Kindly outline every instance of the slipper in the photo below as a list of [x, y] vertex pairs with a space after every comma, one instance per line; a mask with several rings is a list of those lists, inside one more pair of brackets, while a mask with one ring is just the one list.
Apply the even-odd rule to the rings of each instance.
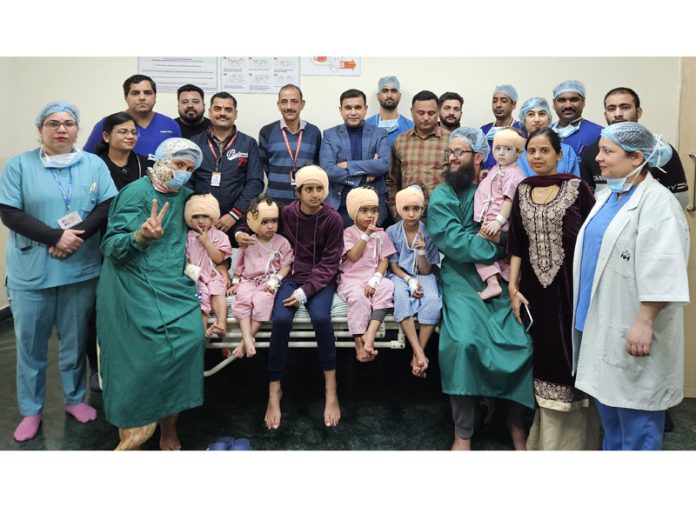
[[237, 451], [250, 451], [252, 450], [249, 439], [244, 438], [238, 438], [240, 439], [236, 439], [233, 445], [230, 449], [230, 450]]
[[225, 436], [226, 437], [221, 437], [213, 443], [209, 445], [208, 450], [231, 450], [233, 445], [235, 444], [235, 440], [233, 437]]

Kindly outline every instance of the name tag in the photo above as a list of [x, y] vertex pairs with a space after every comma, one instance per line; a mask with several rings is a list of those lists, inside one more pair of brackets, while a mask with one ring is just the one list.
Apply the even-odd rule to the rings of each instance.
[[211, 186], [218, 187], [220, 186], [221, 180], [221, 172], [214, 172], [212, 173], [211, 182]]
[[57, 221], [62, 230], [68, 229], [80, 223], [82, 220], [80, 216], [77, 211], [73, 211], [60, 218]]

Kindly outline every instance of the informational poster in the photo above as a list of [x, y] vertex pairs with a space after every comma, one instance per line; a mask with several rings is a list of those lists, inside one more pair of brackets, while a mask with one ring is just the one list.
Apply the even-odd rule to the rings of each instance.
[[219, 73], [218, 57], [138, 57], [138, 70], [140, 74], [144, 74], [152, 78], [157, 85], [157, 92], [174, 93], [181, 86], [189, 83], [200, 87], [206, 93], [213, 93], [218, 92]]
[[232, 93], [265, 93], [274, 94], [278, 92], [281, 87], [287, 84], [294, 84], [299, 86], [299, 57], [236, 57], [228, 56], [220, 58], [220, 73], [221, 83], [220, 90]]
[[314, 56], [310, 57], [301, 57], [301, 71], [302, 75], [320, 75], [325, 76], [329, 75], [340, 76], [360, 76], [361, 70], [360, 57], [350, 56]]

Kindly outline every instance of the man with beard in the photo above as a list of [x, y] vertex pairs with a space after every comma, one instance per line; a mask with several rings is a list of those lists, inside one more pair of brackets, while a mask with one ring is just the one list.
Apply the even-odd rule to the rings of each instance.
[[[134, 152], [151, 160], [155, 160], [155, 152], [158, 146], [165, 140], [171, 137], [181, 137], [181, 132], [177, 123], [169, 117], [153, 111], [156, 100], [157, 91], [155, 82], [149, 76], [137, 74], [125, 80], [123, 84], [124, 97], [128, 107], [126, 111], [135, 121], [138, 134], [137, 141], [133, 149]], [[83, 149], [94, 154], [98, 143], [102, 140], [103, 130], [103, 118], [94, 127]]]
[[200, 147], [203, 154], [203, 161], [200, 166], [192, 175], [188, 186], [198, 193], [211, 193], [218, 200], [220, 211], [220, 218], [214, 223], [215, 227], [227, 233], [233, 242], [231, 230], [246, 213], [249, 202], [263, 191], [264, 182], [262, 165], [257, 142], [251, 137], [239, 131], [235, 125], [238, 112], [236, 99], [227, 92], [219, 92], [212, 96], [208, 113], [211, 121], [211, 128], [196, 135], [190, 140]]
[[446, 92], [440, 96], [438, 100], [439, 124], [447, 130], [452, 131], [460, 127], [460, 122], [462, 115], [462, 110], [464, 99], [457, 92]]
[[396, 217], [395, 204], [395, 197], [397, 192], [413, 184], [422, 183], [428, 189], [433, 188], [441, 182], [441, 174], [447, 164], [447, 157], [445, 153], [448, 141], [449, 131], [438, 125], [438, 98], [432, 91], [422, 90], [413, 97], [411, 111], [414, 122], [414, 127], [398, 136], [392, 147], [391, 161], [387, 178], [389, 201], [389, 207], [392, 217]]
[[432, 192], [428, 209], [428, 227], [432, 240], [444, 256], [441, 265], [439, 284], [443, 305], [443, 315], [439, 340], [439, 362], [443, 392], [450, 396], [454, 427], [452, 450], [470, 450], [476, 412], [483, 397], [504, 399], [503, 405], [507, 405], [508, 423], [515, 450], [523, 450], [526, 446], [526, 420], [535, 404], [532, 375], [532, 343], [514, 317], [508, 298], [507, 282], [501, 281], [504, 296], [484, 301], [477, 294], [486, 286], [477, 273], [475, 263], [488, 264], [505, 256], [506, 233], [499, 232], [495, 237], [484, 238], [479, 232], [479, 224], [474, 221], [473, 203], [478, 175], [489, 149], [485, 134], [479, 128], [463, 127], [454, 131], [449, 137], [448, 153], [449, 167], [443, 174], [444, 183]]
[[211, 123], [209, 119], [204, 116], [204, 93], [202, 89], [192, 84], [185, 84], [177, 90], [178, 111], [179, 117], [175, 119], [180, 128], [182, 133], [182, 137], [190, 139], [195, 135], [208, 129]]
[[579, 157], [588, 146], [598, 141], [600, 137], [601, 126], [581, 117], [585, 106], [585, 86], [578, 80], [568, 80], [560, 83], [553, 90], [553, 108], [560, 119], [551, 126], [560, 136], [562, 143], [570, 145]]
[[394, 76], [386, 76], [379, 79], [377, 96], [380, 106], [380, 112], [366, 119], [365, 124], [373, 126], [378, 126], [386, 130], [389, 135], [389, 146], [392, 146], [396, 137], [414, 127], [414, 123], [398, 113], [398, 107], [401, 97], [399, 80]]
[[299, 118], [305, 104], [302, 92], [298, 86], [291, 84], [287, 84], [280, 89], [278, 95], [277, 106], [282, 118], [261, 128], [258, 138], [261, 158], [268, 181], [266, 195], [275, 201], [281, 207], [297, 199], [295, 192], [294, 175], [297, 170], [306, 165], [318, 165], [321, 142], [321, 132], [317, 127]]
[[[638, 122], [642, 115], [642, 110], [639, 97], [635, 91], [626, 87], [617, 87], [606, 93], [604, 100], [604, 115], [608, 125], [627, 121]], [[684, 208], [688, 205], [688, 188], [683, 166], [676, 149], [672, 148], [672, 156], [668, 161], [664, 161], [661, 169], [648, 166], [651, 175], [672, 192]], [[606, 186], [606, 178], [601, 174], [598, 163], [594, 160], [599, 152], [599, 145], [597, 141], [588, 147], [583, 153], [580, 166], [582, 178], [597, 192]]]
[[516, 107], [518, 96], [516, 89], [510, 84], [497, 85], [492, 96], [492, 111], [495, 117], [495, 121], [482, 126], [481, 129], [487, 137], [488, 143], [490, 149], [489, 154], [483, 164], [483, 168], [488, 169], [495, 166], [496, 162], [493, 156], [492, 149], [494, 136], [501, 128], [510, 127], [520, 128], [519, 122], [513, 121], [512, 112]]

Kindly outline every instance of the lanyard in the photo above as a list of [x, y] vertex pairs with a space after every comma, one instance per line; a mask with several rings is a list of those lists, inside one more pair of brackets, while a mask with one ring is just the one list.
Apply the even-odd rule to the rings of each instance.
[[71, 168], [68, 168], [69, 180], [68, 186], [66, 190], [55, 171], [57, 170], [51, 170], [50, 172], [55, 180], [57, 184], [63, 200], [66, 206], [66, 211], [69, 211], [69, 209], [72, 197], [72, 172]]
[[226, 151], [232, 146], [236, 139], [239, 132], [238, 130], [227, 144], [224, 149], [221, 150], [219, 156], [216, 151], [217, 145], [214, 145], [208, 137], [208, 144], [211, 151], [216, 161], [216, 172], [219, 172], [220, 168], [220, 161], [222, 157], [222, 154]]
[[293, 158], [293, 154], [289, 142], [285, 128], [282, 128], [281, 131], [282, 135], [283, 135], [287, 150], [293, 165], [293, 172], [296, 168], [296, 165], [299, 154], [301, 144], [303, 135], [303, 130], [300, 131], [298, 138], [296, 150]]

